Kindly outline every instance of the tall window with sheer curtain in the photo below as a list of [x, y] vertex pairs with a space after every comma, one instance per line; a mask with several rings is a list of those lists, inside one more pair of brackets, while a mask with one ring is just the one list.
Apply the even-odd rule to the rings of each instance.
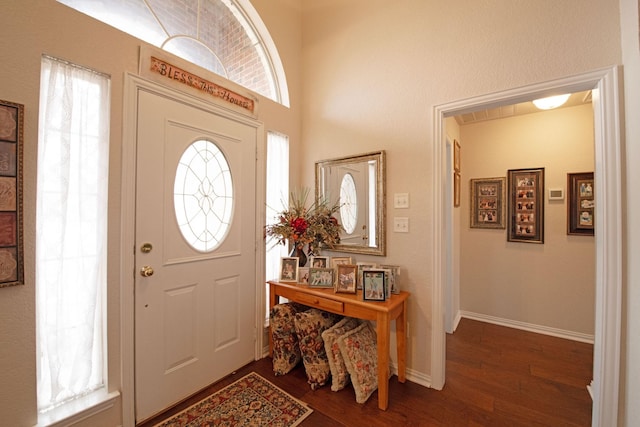
[[107, 201], [108, 179], [110, 77], [90, 70], [45, 56], [42, 60], [38, 150], [36, 253], [37, 373], [38, 409], [43, 412], [104, 387], [105, 370], [105, 298], [107, 267]]
[[[276, 132], [268, 132], [267, 136], [266, 177], [266, 224], [272, 224], [277, 220], [278, 212], [287, 206], [289, 197], [289, 141], [287, 136]], [[266, 259], [265, 266], [266, 280], [273, 280], [278, 278], [279, 265], [281, 256], [287, 256], [287, 248], [283, 245], [274, 245], [273, 242], [268, 242], [266, 249]], [[269, 299], [267, 294], [266, 303], [268, 314]]]

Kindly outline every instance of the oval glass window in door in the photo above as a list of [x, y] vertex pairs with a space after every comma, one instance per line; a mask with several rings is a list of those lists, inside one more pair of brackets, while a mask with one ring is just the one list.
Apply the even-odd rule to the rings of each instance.
[[353, 176], [349, 173], [348, 173], [343, 176], [340, 187], [340, 214], [342, 221], [342, 225], [348, 234], [352, 234], [355, 230], [357, 222], [357, 217], [358, 213], [356, 186]]
[[224, 155], [217, 145], [207, 140], [197, 140], [186, 148], [179, 161], [176, 171], [174, 186], [174, 205], [177, 222], [182, 235], [187, 242], [193, 249], [203, 252], [211, 252], [221, 244], [230, 229], [233, 209], [233, 183], [229, 165]]

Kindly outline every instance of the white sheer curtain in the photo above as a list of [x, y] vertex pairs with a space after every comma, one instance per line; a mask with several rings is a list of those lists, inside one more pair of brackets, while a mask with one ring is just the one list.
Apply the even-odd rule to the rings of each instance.
[[[278, 212], [285, 208], [289, 198], [289, 141], [287, 136], [273, 132], [268, 132], [267, 136], [266, 195], [266, 224], [272, 224], [277, 220]], [[280, 258], [287, 255], [287, 246], [274, 244], [273, 242], [267, 242], [265, 268], [266, 280], [272, 280], [278, 278]], [[268, 306], [269, 299], [267, 294], [266, 303], [268, 316]]]
[[107, 207], [109, 120], [109, 77], [53, 58], [42, 57], [38, 155], [36, 257], [37, 350], [38, 409], [45, 411], [104, 386], [105, 313], [104, 296], [106, 285], [107, 237]]

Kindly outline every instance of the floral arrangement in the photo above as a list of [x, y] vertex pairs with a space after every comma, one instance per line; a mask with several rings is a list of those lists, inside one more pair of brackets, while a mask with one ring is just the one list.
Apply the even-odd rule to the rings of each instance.
[[321, 247], [333, 248], [335, 244], [339, 243], [342, 227], [333, 215], [338, 211], [339, 205], [330, 206], [326, 201], [316, 201], [307, 207], [307, 200], [310, 189], [306, 188], [299, 193], [293, 191], [290, 195], [288, 208], [278, 213], [276, 223], [265, 226], [265, 236], [274, 239], [280, 244], [286, 244], [290, 241], [296, 244], [308, 244]]

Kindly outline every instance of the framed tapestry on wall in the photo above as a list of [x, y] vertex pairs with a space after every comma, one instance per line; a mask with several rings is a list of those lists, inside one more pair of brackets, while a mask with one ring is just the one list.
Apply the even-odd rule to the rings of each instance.
[[585, 173], [573, 173], [567, 174], [567, 186], [569, 195], [567, 206], [567, 234], [572, 235], [581, 235], [594, 236], [594, 219], [595, 205], [594, 182], [594, 172], [587, 172]]
[[503, 176], [496, 178], [470, 179], [470, 228], [505, 229], [505, 194], [506, 180]]
[[22, 156], [24, 109], [24, 105], [6, 101], [0, 100], [0, 287], [14, 286], [23, 284], [23, 235], [22, 212]]
[[544, 243], [544, 168], [536, 168], [534, 169], [520, 169], [508, 170], [508, 227], [507, 240], [514, 242], [537, 243]]

